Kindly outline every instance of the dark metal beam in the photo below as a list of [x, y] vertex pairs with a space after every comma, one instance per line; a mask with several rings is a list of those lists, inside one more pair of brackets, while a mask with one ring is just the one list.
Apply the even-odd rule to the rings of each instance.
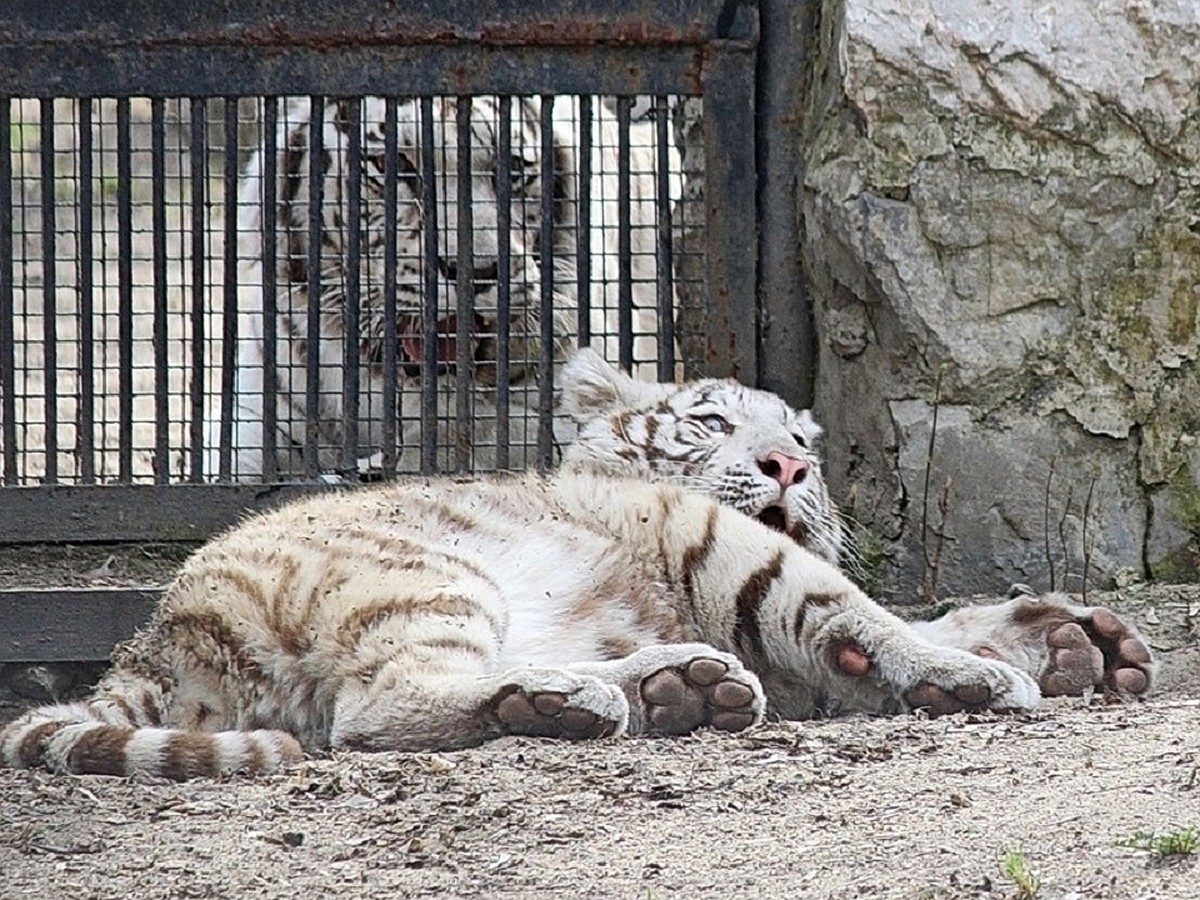
[[[746, 186], [755, 184], [755, 98], [753, 42], [721, 42], [709, 51], [705, 62], [703, 87], [705, 168], [704, 181], [706, 270], [703, 367], [707, 376], [736, 378], [746, 384], [756, 385], [759, 380], [757, 285], [758, 262], [754, 236], [758, 227], [756, 196]], [[756, 8], [740, 7], [748, 29], [757, 29]]]
[[817, 3], [791, 0], [759, 0], [762, 34], [758, 50], [756, 126], [759, 211], [759, 273], [760, 349], [763, 359], [771, 362], [760, 370], [759, 386], [775, 392], [799, 408], [812, 405], [816, 360], [815, 334], [810, 300], [802, 274], [800, 260], [800, 129], [807, 74], [806, 47]]

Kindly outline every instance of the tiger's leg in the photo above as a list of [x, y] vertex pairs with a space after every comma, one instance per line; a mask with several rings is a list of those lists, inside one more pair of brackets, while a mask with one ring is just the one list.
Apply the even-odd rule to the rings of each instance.
[[929, 641], [944, 646], [956, 647], [986, 657], [1005, 661], [1033, 676], [1046, 696], [1080, 695], [1092, 689], [1141, 697], [1150, 690], [1156, 670], [1149, 647], [1134, 627], [1106, 608], [1073, 605], [1063, 593], [1038, 596], [1018, 596], [1005, 603], [966, 607], [950, 612], [935, 621], [914, 624], [914, 629]]
[[388, 665], [368, 683], [351, 682], [343, 686], [337, 698], [331, 738], [333, 748], [375, 751], [395, 750], [414, 751], [443, 750], [471, 747], [508, 734], [578, 740], [620, 735], [626, 730], [630, 708], [620, 688], [593, 676], [556, 669], [526, 667], [486, 676], [442, 665], [436, 672], [415, 672], [403, 665]]
[[406, 572], [407, 592], [383, 599], [346, 617], [333, 640], [329, 657], [337, 659], [341, 677], [333, 701], [329, 741], [333, 747], [367, 750], [432, 750], [468, 747], [509, 734], [585, 739], [623, 733], [628, 721], [628, 704], [618, 688], [590, 675], [541, 666], [514, 666], [502, 656], [511, 623], [507, 602], [495, 582], [475, 565], [453, 556], [425, 555], [426, 567]]
[[630, 705], [629, 732], [633, 734], [687, 734], [704, 725], [727, 731], [739, 731], [761, 721], [766, 703], [760, 680], [734, 656], [702, 643], [651, 645], [618, 660], [572, 664], [570, 671], [593, 675], [620, 687]]
[[1032, 676], [1002, 661], [984, 658], [961, 649], [932, 643], [914, 631], [910, 625], [869, 599], [831, 567], [809, 567], [809, 584], [803, 594], [779, 592], [786, 602], [759, 606], [757, 621], [777, 620], [780, 625], [768, 646], [765, 629], [742, 630], [742, 641], [748, 653], [766, 658], [768, 665], [762, 672], [772, 710], [788, 717], [807, 717], [816, 711], [835, 712], [853, 710], [882, 713], [922, 708], [936, 715], [968, 710], [1018, 711], [1035, 708], [1041, 693]]

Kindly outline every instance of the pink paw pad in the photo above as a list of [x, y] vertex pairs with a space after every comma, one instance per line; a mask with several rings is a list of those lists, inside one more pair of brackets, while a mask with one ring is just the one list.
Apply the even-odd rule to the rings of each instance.
[[836, 647], [833, 653], [836, 666], [842, 673], [854, 677], [863, 677], [869, 672], [871, 665], [871, 660], [863, 650], [855, 644], [845, 643]]
[[1153, 671], [1150, 649], [1125, 622], [1109, 610], [1096, 609], [1090, 618], [1064, 624], [1053, 629], [1046, 636], [1051, 651], [1049, 668], [1041, 680], [1041, 688], [1046, 696], [1078, 695], [1098, 686], [1107, 692], [1137, 696], [1148, 692]]

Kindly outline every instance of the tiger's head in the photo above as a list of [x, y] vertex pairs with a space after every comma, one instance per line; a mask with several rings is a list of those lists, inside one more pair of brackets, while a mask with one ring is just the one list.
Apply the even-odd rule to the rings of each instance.
[[[376, 365], [383, 359], [388, 228], [386, 200], [394, 190], [397, 361], [406, 373], [416, 376], [423, 359], [422, 311], [428, 290], [437, 297], [437, 363], [449, 367], [456, 359], [460, 241], [469, 234], [472, 263], [465, 280], [473, 294], [473, 317], [468, 326], [478, 382], [493, 383], [499, 340], [508, 331], [513, 381], [520, 381], [538, 357], [543, 249], [555, 258], [553, 293], [555, 311], [574, 309], [574, 277], [567, 267], [573, 211], [570, 151], [555, 136], [554, 178], [545, 180], [539, 99], [513, 97], [509, 117], [501, 117], [498, 97], [434, 97], [427, 108], [418, 98], [401, 98], [395, 105], [393, 184], [388, 184], [389, 115], [384, 98], [367, 96], [355, 109], [351, 101], [329, 100], [324, 104], [321, 130], [320, 275], [323, 336], [340, 337], [353, 263], [358, 264], [361, 362]], [[279, 282], [287, 288], [280, 303], [305, 316], [307, 307], [312, 179], [310, 102], [302, 98], [289, 101], [279, 126]], [[542, 248], [543, 195], [550, 193], [554, 211], [552, 247]], [[457, 119], [460, 102], [469, 103], [468, 146], [462, 148]], [[506, 328], [500, 328], [500, 294], [506, 287], [510, 297]], [[359, 175], [351, 172], [353, 133], [358, 129]], [[501, 268], [505, 251], [509, 257], [507, 286]], [[469, 205], [460, 201], [460, 189], [469, 189]], [[351, 185], [356, 181], [362, 187], [353, 200]], [[356, 231], [352, 202], [358, 203]]]
[[591, 349], [581, 349], [569, 359], [562, 373], [562, 408], [578, 425], [578, 436], [565, 452], [563, 466], [598, 470], [607, 474], [670, 482], [711, 497], [786, 534], [817, 555], [836, 565], [844, 543], [842, 526], [823, 479], [815, 445], [822, 431], [807, 410], [796, 412], [775, 394], [746, 387], [731, 380], [707, 379], [680, 384], [642, 383], [613, 368]]

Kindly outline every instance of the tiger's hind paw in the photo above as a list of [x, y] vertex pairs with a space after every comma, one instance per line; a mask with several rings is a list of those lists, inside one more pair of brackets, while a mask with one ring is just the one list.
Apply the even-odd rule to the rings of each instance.
[[1025, 586], [1014, 586], [1015, 597], [1004, 603], [963, 606], [933, 621], [913, 623], [914, 630], [932, 644], [964, 649], [986, 659], [1005, 661], [1034, 677], [1045, 696], [1079, 696], [1097, 689], [1112, 695], [1142, 696], [1152, 688], [1156, 669], [1150, 647], [1131, 623], [1106, 608], [1074, 605], [1065, 594], [1029, 595]]
[[508, 734], [574, 740], [596, 739], [622, 734], [628, 723], [628, 704], [619, 688], [583, 675], [576, 680], [571, 677], [552, 679], [543, 684], [526, 683], [507, 686], [494, 700], [494, 715]]
[[1107, 608], [1093, 608], [1074, 620], [1050, 629], [1046, 638], [1049, 651], [1046, 665], [1039, 678], [1041, 689], [1046, 696], [1078, 696], [1095, 687], [1116, 694], [1140, 696], [1148, 691], [1152, 682], [1154, 667], [1149, 648], [1135, 630]]

